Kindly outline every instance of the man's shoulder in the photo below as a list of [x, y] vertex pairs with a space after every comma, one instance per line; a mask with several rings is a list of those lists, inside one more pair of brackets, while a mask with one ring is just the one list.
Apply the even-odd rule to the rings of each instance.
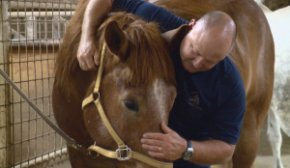
[[242, 77], [237, 67], [231, 59], [227, 57], [227, 58], [222, 61], [222, 67], [220, 70], [220, 77], [217, 79], [219, 80], [218, 85], [219, 90], [223, 93], [228, 93], [228, 96], [239, 95], [241, 96], [241, 98], [245, 96], [245, 91]]
[[224, 93], [228, 91], [229, 94], [235, 92], [244, 92], [244, 87], [242, 78], [237, 67], [234, 63], [230, 58], [226, 57], [226, 58], [216, 65], [214, 68], [203, 75], [204, 80], [210, 83], [211, 87], [213, 87], [213, 90], [218, 90], [217, 93], [221, 92], [220, 91]]
[[225, 80], [227, 82], [235, 82], [233, 83], [240, 82], [238, 83], [242, 82], [242, 78], [239, 71], [237, 67], [232, 60], [228, 57], [227, 57], [217, 65], [217, 68], [215, 68], [216, 74], [217, 74], [219, 79], [221, 80]]

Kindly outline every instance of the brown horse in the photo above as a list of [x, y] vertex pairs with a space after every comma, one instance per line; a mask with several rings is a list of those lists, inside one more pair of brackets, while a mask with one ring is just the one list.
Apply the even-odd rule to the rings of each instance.
[[[104, 66], [100, 91], [100, 100], [107, 116], [113, 127], [120, 137], [131, 149], [139, 152], [145, 154], [141, 146], [140, 140], [144, 132], [160, 131], [160, 122], [167, 122], [168, 114], [173, 104], [176, 93], [175, 87], [174, 70], [171, 60], [168, 54], [166, 42], [162, 37], [156, 25], [152, 23], [147, 23], [130, 14], [118, 13], [110, 15], [102, 24], [97, 31], [96, 38], [97, 49], [100, 51], [105, 43], [108, 47], [105, 51]], [[112, 150], [117, 148], [116, 144], [100, 120], [100, 117], [94, 105], [90, 104], [82, 112], [82, 100], [93, 91], [97, 74], [97, 71], [86, 72], [82, 71], [79, 66], [76, 57], [76, 53], [80, 37], [83, 13], [86, 5], [86, 0], [80, 2], [75, 14], [71, 20], [61, 46], [59, 52], [56, 62], [56, 68], [55, 81], [53, 91], [53, 106], [55, 117], [60, 128], [82, 145], [87, 147], [94, 142], [101, 147]], [[90, 168], [133, 167], [150, 167], [140, 162], [131, 161], [121, 162], [117, 160], [109, 159], [102, 156], [95, 158], [88, 156], [83, 152], [68, 146], [68, 150], [72, 167]]]
[[195, 18], [199, 18], [207, 12], [214, 10], [220, 10], [229, 14], [234, 20], [237, 26], [237, 35], [235, 47], [231, 53], [231, 57], [237, 66], [243, 78], [247, 96], [247, 109], [245, 114], [243, 126], [240, 139], [236, 147], [236, 150], [233, 157], [233, 168], [250, 168], [253, 163], [256, 156], [259, 144], [259, 139], [260, 131], [268, 111], [272, 95], [273, 88], [274, 58], [274, 49], [272, 35], [267, 21], [263, 13], [253, 0], [181, 0], [159, 0], [157, 4], [166, 8], [178, 15], [188, 19]]

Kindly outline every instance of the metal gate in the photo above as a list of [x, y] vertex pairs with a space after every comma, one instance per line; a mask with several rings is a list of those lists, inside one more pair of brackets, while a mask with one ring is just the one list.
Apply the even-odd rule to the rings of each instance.
[[[55, 55], [58, 49], [59, 43], [64, 33], [67, 21], [71, 16], [76, 2], [72, 0], [0, 0], [0, 7], [0, 68], [4, 70], [17, 85], [46, 115], [53, 119], [51, 104], [51, 91], [54, 78], [54, 69]], [[65, 143], [36, 113], [15, 91], [0, 78], [0, 168], [21, 167], [46, 167], [53, 162], [66, 158], [66, 152]]]

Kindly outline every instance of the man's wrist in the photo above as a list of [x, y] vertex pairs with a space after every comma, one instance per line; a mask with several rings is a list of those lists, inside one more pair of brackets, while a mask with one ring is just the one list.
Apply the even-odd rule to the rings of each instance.
[[191, 141], [189, 140], [187, 140], [187, 145], [186, 149], [182, 155], [182, 159], [185, 160], [191, 160], [194, 152], [194, 149]]

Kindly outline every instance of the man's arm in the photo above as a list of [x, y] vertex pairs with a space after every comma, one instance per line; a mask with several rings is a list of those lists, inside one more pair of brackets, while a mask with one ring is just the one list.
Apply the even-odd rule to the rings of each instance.
[[[142, 147], [147, 150], [149, 155], [156, 158], [164, 160], [173, 161], [181, 158], [183, 153], [186, 149], [186, 140], [180, 136], [173, 130], [168, 127], [163, 123], [161, 128], [165, 133], [145, 133], [141, 139]], [[211, 139], [213, 140], [199, 141], [191, 141], [192, 145], [194, 149], [193, 155], [190, 160], [192, 163], [199, 164], [205, 164], [209, 165], [214, 164], [220, 164], [225, 163], [231, 159], [235, 149], [235, 145], [219, 140]]]
[[79, 46], [77, 54], [77, 58], [79, 62], [79, 64], [82, 70], [90, 70], [95, 68], [98, 63], [98, 58], [96, 50], [95, 41], [96, 26], [98, 25], [102, 17], [106, 15], [111, 10], [112, 6], [112, 1], [110, 0], [89, 0], [84, 15], [82, 26], [82, 32]]
[[191, 160], [193, 163], [202, 164], [223, 164], [229, 161], [232, 157], [235, 149], [235, 145], [229, 144], [223, 141], [219, 140], [208, 140], [206, 141], [201, 141], [203, 142], [195, 141], [191, 141], [195, 151]]
[[188, 23], [187, 21], [181, 18], [174, 15], [168, 11], [162, 8], [147, 2], [140, 0], [89, 0], [84, 16], [82, 27], [82, 32], [80, 44], [78, 50], [77, 56], [81, 69], [85, 70], [89, 70], [94, 69], [95, 65], [98, 65], [98, 56], [96, 52], [96, 48], [94, 44], [94, 40], [96, 27], [99, 23], [102, 17], [112, 10], [119, 10], [128, 12], [136, 15], [148, 21], [152, 21], [157, 22], [160, 26], [161, 31], [167, 31], [178, 27], [183, 24]]
[[170, 30], [175, 29], [184, 24], [188, 24], [188, 21], [182, 18], [175, 15], [169, 11], [163, 8], [147, 2], [143, 0], [114, 0], [113, 2], [112, 9], [115, 10], [119, 10], [128, 12], [140, 17], [146, 21], [150, 22], [154, 22], [158, 23], [159, 27], [162, 32], [165, 32]]

